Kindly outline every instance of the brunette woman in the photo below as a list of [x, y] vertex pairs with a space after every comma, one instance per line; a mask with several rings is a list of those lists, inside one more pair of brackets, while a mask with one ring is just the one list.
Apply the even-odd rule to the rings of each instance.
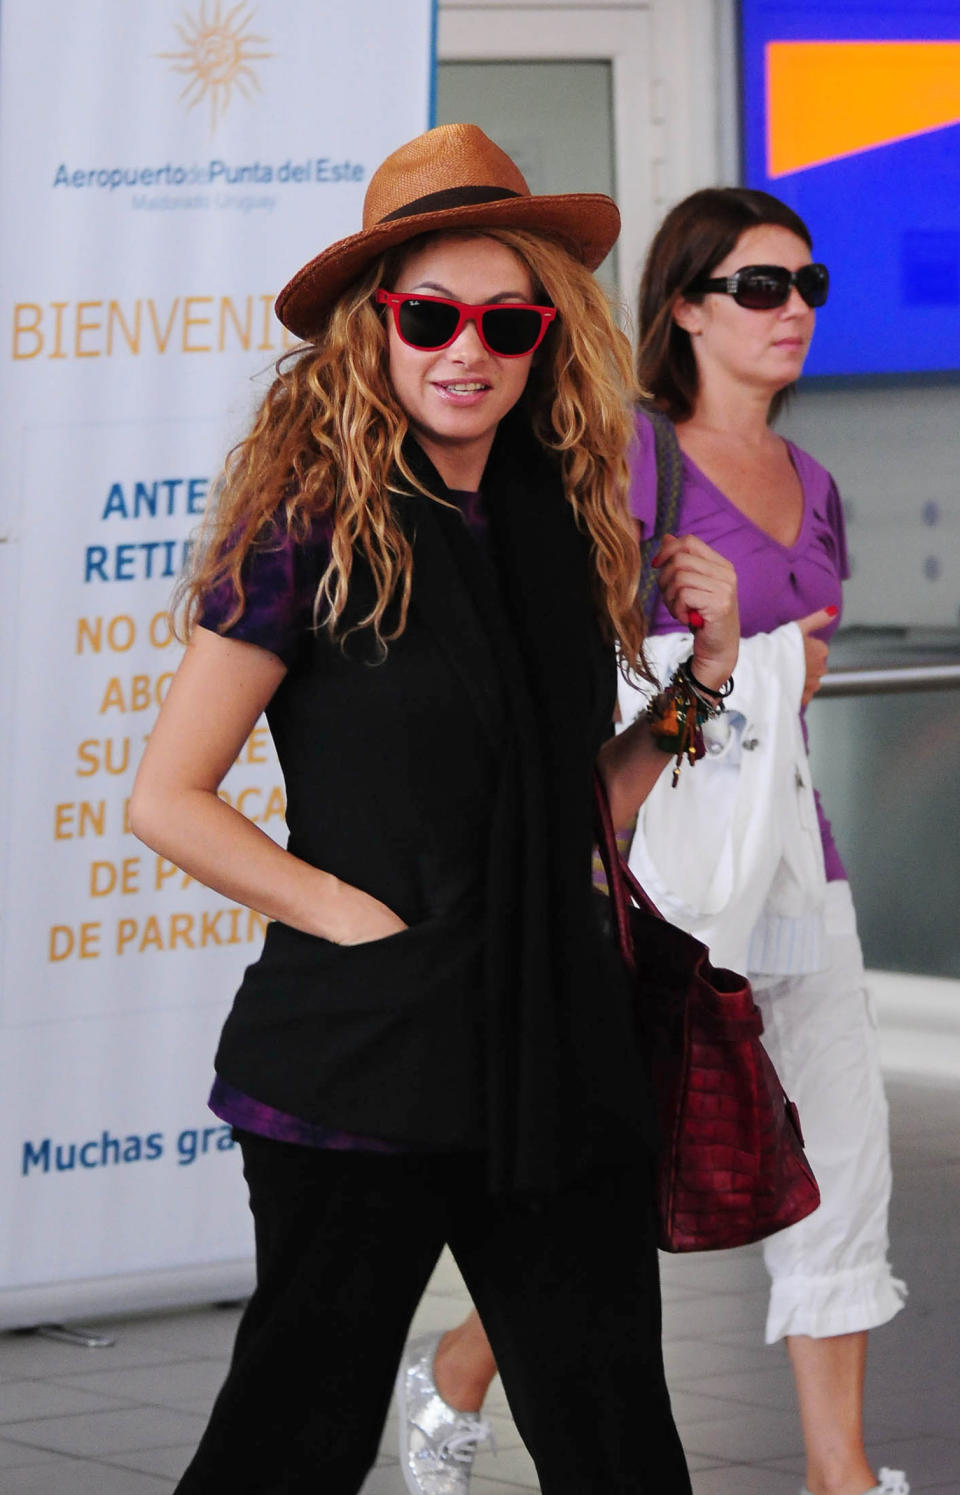
[[[818, 310], [827, 300], [829, 271], [813, 261], [811, 232], [794, 211], [767, 193], [731, 187], [698, 191], [670, 211], [651, 245], [640, 289], [638, 375], [674, 427], [682, 458], [679, 527], [700, 537], [736, 566], [743, 621], [744, 647], [722, 733], [714, 736], [695, 798], [712, 795], [716, 839], [708, 852], [701, 838], [696, 868], [670, 852], [682, 833], [682, 796], [658, 794], [638, 826], [632, 863], [674, 919], [703, 936], [715, 957], [748, 971], [764, 1018], [764, 1041], [803, 1121], [808, 1155], [821, 1188], [822, 1204], [812, 1216], [764, 1242], [764, 1258], [773, 1282], [765, 1338], [787, 1340], [807, 1452], [806, 1495], [907, 1495], [902, 1472], [872, 1468], [864, 1449], [862, 1416], [867, 1333], [899, 1312], [905, 1291], [888, 1266], [887, 1216], [890, 1191], [888, 1115], [849, 885], [825, 815], [810, 785], [802, 711], [819, 687], [841, 606], [841, 584], [848, 574], [842, 512], [833, 478], [814, 458], [775, 432], [773, 421], [802, 369]], [[651, 423], [641, 415], [632, 493], [635, 512], [647, 534], [653, 522], [656, 463]], [[682, 628], [658, 605], [652, 623], [657, 669], [686, 652]]]
[[[248, 969], [221, 1037], [211, 1106], [238, 1131], [256, 1230], [257, 1287], [239, 1328], [232, 1366], [179, 1495], [356, 1493], [373, 1461], [409, 1321], [443, 1244], [449, 1242], [491, 1335], [514, 1414], [546, 1493], [690, 1491], [663, 1381], [645, 1091], [623, 976], [590, 893], [592, 774], [599, 763], [617, 819], [633, 813], [665, 763], [642, 723], [611, 742], [618, 647], [626, 668], [642, 669], [642, 622], [634, 603], [639, 551], [625, 502], [632, 380], [627, 348], [591, 275], [619, 231], [615, 204], [598, 194], [532, 197], [516, 166], [473, 125], [432, 131], [394, 153], [370, 180], [362, 231], [320, 253], [280, 294], [277, 313], [305, 344], [282, 364], [248, 436], [234, 452], [185, 597], [189, 644], [142, 761], [131, 812], [137, 834], [197, 878], [272, 918], [261, 959]], [[733, 569], [696, 540], [669, 541], [662, 557], [667, 590], [680, 623], [701, 612], [694, 664], [705, 685], [719, 690], [735, 663], [738, 629]], [[265, 708], [286, 778], [290, 840], [283, 850], [216, 796], [220, 781]], [[403, 1470], [410, 1488], [442, 1493], [479, 1436], [473, 1419], [433, 1441], [428, 1417]]]

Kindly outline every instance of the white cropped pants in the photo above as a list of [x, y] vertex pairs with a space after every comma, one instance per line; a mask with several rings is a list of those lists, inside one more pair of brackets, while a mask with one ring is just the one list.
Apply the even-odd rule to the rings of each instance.
[[772, 1284], [766, 1331], [768, 1344], [786, 1335], [830, 1336], [870, 1329], [894, 1317], [906, 1296], [905, 1285], [893, 1277], [887, 1259], [887, 1221], [891, 1182], [887, 1104], [882, 1085], [875, 1024], [866, 990], [854, 909], [847, 882], [829, 883], [825, 910], [827, 967], [813, 974], [783, 977], [751, 973], [750, 980], [765, 1023], [763, 1040], [788, 1095], [798, 1105], [808, 1156], [820, 1186], [822, 1204], [811, 1216], [766, 1240], [763, 1253]]

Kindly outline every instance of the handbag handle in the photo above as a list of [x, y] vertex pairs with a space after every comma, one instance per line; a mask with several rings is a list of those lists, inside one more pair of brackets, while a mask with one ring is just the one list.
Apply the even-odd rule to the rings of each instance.
[[617, 942], [622, 958], [630, 970], [636, 970], [636, 955], [629, 915], [630, 904], [634, 902], [657, 918], [663, 917], [641, 886], [617, 846], [616, 836], [605, 786], [599, 770], [594, 768], [594, 799], [597, 846], [606, 875]]

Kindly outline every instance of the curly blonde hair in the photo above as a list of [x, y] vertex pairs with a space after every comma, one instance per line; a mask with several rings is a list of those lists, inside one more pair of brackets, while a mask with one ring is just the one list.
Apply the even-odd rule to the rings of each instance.
[[[426, 242], [421, 237], [383, 255], [335, 302], [322, 336], [284, 356], [247, 436], [231, 452], [176, 603], [181, 634], [189, 634], [208, 595], [229, 580], [236, 602], [221, 626], [227, 629], [243, 610], [242, 566], [253, 546], [276, 546], [278, 519], [286, 533], [302, 541], [319, 519], [330, 528], [330, 559], [318, 586], [313, 616], [334, 637], [340, 635], [355, 557], [362, 556], [372, 572], [376, 601], [354, 627], [370, 627], [381, 646], [400, 635], [405, 626], [412, 584], [413, 553], [391, 501], [400, 481], [424, 492], [402, 456], [409, 423], [388, 382], [387, 330], [373, 298], [378, 286], [393, 284], [405, 258]], [[465, 230], [462, 236], [490, 238], [512, 250], [532, 274], [535, 299], [546, 297], [558, 313], [532, 366], [523, 401], [537, 439], [560, 456], [565, 496], [592, 543], [598, 612], [607, 637], [619, 644], [623, 665], [642, 671], [643, 618], [636, 599], [641, 553], [626, 501], [635, 387], [629, 342], [615, 324], [608, 299], [591, 274], [559, 244], [529, 231]]]

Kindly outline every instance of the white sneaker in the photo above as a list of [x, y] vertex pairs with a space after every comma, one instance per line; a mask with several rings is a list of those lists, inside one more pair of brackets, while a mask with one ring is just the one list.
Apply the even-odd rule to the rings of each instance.
[[[879, 1471], [880, 1482], [864, 1494], [867, 1495], [910, 1495], [910, 1487], [903, 1471], [894, 1470], [882, 1466]], [[800, 1495], [811, 1495], [805, 1486]]]
[[396, 1382], [399, 1423], [399, 1443], [400, 1461], [409, 1495], [468, 1495], [472, 1467], [478, 1445], [483, 1442], [493, 1443], [491, 1425], [476, 1413], [459, 1411], [445, 1402], [436, 1389], [433, 1374], [434, 1358], [441, 1334], [429, 1334], [407, 1344]]

